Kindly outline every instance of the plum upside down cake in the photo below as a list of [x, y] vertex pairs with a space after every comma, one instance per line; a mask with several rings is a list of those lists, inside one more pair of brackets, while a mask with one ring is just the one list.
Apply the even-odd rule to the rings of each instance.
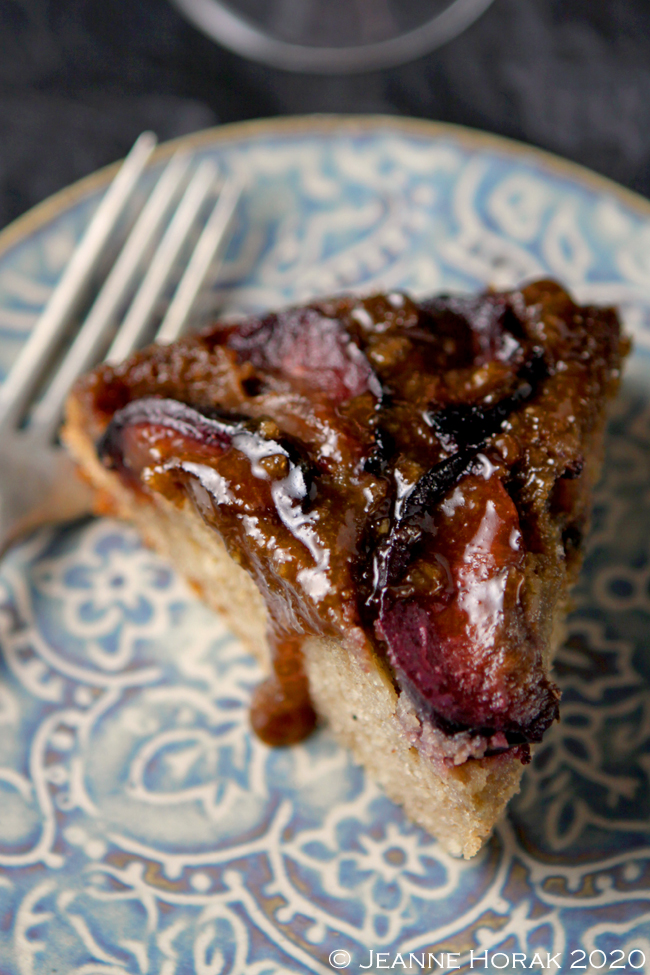
[[360, 299], [344, 296], [234, 323], [219, 322], [170, 346], [151, 346], [117, 367], [102, 365], [79, 382], [69, 401], [65, 440], [105, 506], [135, 522], [147, 542], [169, 557], [266, 666], [269, 675], [253, 695], [251, 718], [255, 733], [268, 744], [288, 745], [305, 738], [322, 716], [391, 797], [451, 852], [471, 857], [480, 847], [517, 787], [531, 748], [558, 716], [559, 693], [549, 673], [570, 586], [578, 574], [592, 491], [600, 467], [607, 400], [615, 394], [626, 347], [614, 309], [577, 306], [557, 283], [542, 280], [517, 291], [414, 301], [400, 292]]

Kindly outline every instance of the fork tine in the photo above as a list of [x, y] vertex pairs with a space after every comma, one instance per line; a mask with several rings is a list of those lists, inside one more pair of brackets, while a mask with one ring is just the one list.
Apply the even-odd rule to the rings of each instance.
[[145, 132], [137, 140], [101, 201], [91, 222], [82, 238], [40, 318], [21, 351], [8, 376], [0, 388], [0, 429], [13, 421], [27, 402], [53, 350], [76, 307], [83, 290], [104, 250], [107, 241], [131, 195], [157, 141], [153, 133]]
[[44, 439], [52, 438], [58, 425], [63, 404], [73, 383], [80, 374], [97, 360], [108, 330], [113, 324], [118, 307], [140, 268], [147, 250], [166, 217], [190, 165], [191, 157], [179, 151], [172, 158], [164, 170], [129, 235], [110, 273], [100, 291], [80, 331], [57, 371], [44, 395], [34, 409], [30, 419], [30, 430], [37, 430]]
[[208, 220], [157, 334], [156, 341], [161, 344], [167, 344], [175, 340], [181, 333], [194, 302], [218, 251], [225, 243], [232, 219], [243, 188], [239, 180], [230, 180], [223, 185], [217, 201]]
[[155, 254], [148, 271], [120, 328], [107, 354], [106, 361], [111, 364], [116, 364], [126, 357], [137, 345], [149, 321], [155, 306], [171, 274], [177, 257], [191, 230], [200, 209], [211, 190], [216, 177], [216, 167], [207, 160], [201, 163], [187, 188], [179, 206]]

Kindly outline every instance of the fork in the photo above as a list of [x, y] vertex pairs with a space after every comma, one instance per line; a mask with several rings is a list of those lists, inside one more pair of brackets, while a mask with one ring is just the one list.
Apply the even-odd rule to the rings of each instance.
[[[191, 156], [181, 151], [172, 156], [141, 209], [93, 303], [40, 398], [36, 395], [46, 369], [65, 343], [74, 315], [79, 311], [90, 282], [113, 245], [118, 226], [136, 193], [140, 179], [158, 140], [150, 131], [141, 134], [106, 192], [53, 293], [0, 390], [0, 555], [22, 534], [43, 524], [60, 522], [91, 513], [92, 491], [76, 476], [73, 463], [56, 439], [68, 390], [80, 374], [103, 359], [115, 364], [143, 344], [160, 300], [177, 270], [181, 252], [187, 247], [207, 206], [212, 207], [154, 339], [162, 344], [172, 342], [182, 333], [204, 281], [223, 248], [243, 186], [235, 177], [219, 183], [216, 165], [205, 159], [194, 170]], [[117, 316], [130, 297], [130, 302], [116, 331]]]

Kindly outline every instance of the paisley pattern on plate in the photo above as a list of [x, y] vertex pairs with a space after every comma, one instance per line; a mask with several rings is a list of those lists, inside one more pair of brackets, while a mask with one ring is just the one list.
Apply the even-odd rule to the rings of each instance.
[[[523, 789], [485, 850], [469, 864], [452, 859], [402, 815], [321, 729], [308, 743], [289, 750], [269, 750], [248, 733], [247, 706], [258, 668], [219, 621], [194, 599], [173, 572], [120, 523], [100, 519], [37, 534], [10, 553], [0, 567], [0, 967], [1, 975], [44, 975], [53, 971], [89, 975], [267, 975], [331, 971], [330, 952], [349, 952], [351, 971], [368, 962], [368, 949], [396, 954], [452, 951], [469, 971], [469, 949], [527, 953], [529, 959], [557, 953], [568, 970], [571, 950], [643, 950], [650, 965], [650, 762], [650, 658], [647, 653], [650, 589], [650, 328], [650, 211], [630, 196], [550, 164], [544, 157], [441, 128], [379, 122], [361, 124], [243, 127], [197, 141], [197, 151], [214, 155], [226, 170], [244, 171], [250, 187], [211, 302], [230, 311], [256, 310], [339, 290], [404, 287], [416, 293], [512, 285], [533, 275], [555, 274], [582, 299], [620, 304], [638, 349], [612, 421], [589, 549], [556, 671], [563, 690], [563, 721], [551, 730], [524, 777]], [[96, 192], [81, 197], [0, 254], [0, 365], [5, 372], [58, 276], [98, 199]]]

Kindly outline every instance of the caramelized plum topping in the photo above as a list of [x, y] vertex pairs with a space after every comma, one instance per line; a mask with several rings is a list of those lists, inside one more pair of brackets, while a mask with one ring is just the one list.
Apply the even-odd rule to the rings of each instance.
[[486, 754], [508, 747], [523, 760], [557, 713], [557, 691], [544, 674], [540, 650], [549, 643], [553, 612], [577, 566], [595, 468], [588, 451], [601, 422], [604, 400], [615, 388], [625, 347], [614, 310], [578, 307], [559, 286], [543, 281], [517, 293], [438, 297], [418, 304], [397, 293], [360, 300], [342, 297], [230, 325], [219, 323], [168, 348], [152, 347], [118, 367], [103, 366], [82, 382], [78, 393], [101, 436], [99, 454], [128, 481], [184, 504], [189, 500], [239, 563], [255, 578], [269, 611], [275, 674], [256, 693], [252, 725], [265, 741], [287, 744], [310, 732], [315, 720], [301, 663], [301, 642], [308, 633], [362, 634], [393, 669], [397, 686], [441, 729], [453, 736], [460, 729], [485, 736]]
[[510, 741], [536, 741], [557, 715], [557, 693], [543, 674], [540, 649], [530, 644], [518, 599], [525, 559], [517, 511], [496, 473], [487, 477], [471, 474], [461, 478], [453, 491], [448, 493], [435, 516], [435, 526], [427, 545], [426, 562], [438, 562], [446, 575], [445, 586], [431, 593], [422, 592], [402, 600], [389, 591], [379, 614], [379, 629], [387, 644], [390, 659], [401, 681], [409, 686], [413, 695], [451, 727], [483, 730], [485, 734], [502, 731], [510, 735]]
[[426, 472], [403, 498], [397, 498], [393, 505], [389, 531], [384, 536], [376, 539], [376, 526], [373, 526], [369, 564], [362, 577], [365, 584], [370, 586], [370, 593], [367, 599], [367, 606], [374, 607], [381, 605], [388, 587], [397, 582], [411, 561], [429, 526], [430, 514], [436, 504], [472, 464], [475, 456], [475, 451], [463, 450], [442, 461]]
[[247, 361], [262, 372], [274, 371], [284, 378], [324, 395], [333, 403], [342, 403], [369, 390], [380, 396], [380, 387], [365, 356], [356, 343], [352, 341], [339, 319], [326, 316], [316, 308], [307, 307], [269, 315], [263, 319], [251, 321], [228, 333], [227, 344], [238, 353], [241, 360]]
[[[98, 454], [106, 463], [139, 478], [147, 468], [161, 472], [165, 469], [187, 469], [188, 458], [208, 460], [214, 464], [224, 453], [232, 448], [247, 458], [250, 468], [249, 480], [291, 481], [291, 490], [306, 505], [314, 486], [311, 472], [298, 447], [287, 436], [276, 440], [263, 433], [280, 433], [275, 425], [263, 419], [256, 431], [251, 420], [209, 416], [177, 401], [152, 397], [134, 401], [115, 414], [98, 445]], [[204, 479], [209, 483], [213, 479], [206, 473]]]
[[[160, 449], [164, 441], [166, 454], [172, 456], [187, 452], [189, 445], [197, 446], [221, 453], [231, 445], [233, 435], [243, 432], [243, 425], [221, 420], [210, 419], [199, 412], [175, 400], [150, 397], [133, 401], [116, 412], [98, 444], [98, 453], [101, 459], [123, 471], [132, 473], [137, 476], [154, 460], [160, 463], [163, 459]], [[157, 457], [153, 452], [158, 451]]]
[[529, 359], [517, 373], [518, 384], [513, 393], [505, 397], [494, 405], [486, 406], [475, 404], [450, 405], [440, 411], [431, 411], [426, 417], [440, 437], [445, 447], [479, 448], [487, 438], [498, 432], [511, 413], [533, 396], [540, 382], [547, 373], [543, 349], [535, 346]]
[[[376, 544], [369, 571], [365, 573], [366, 584], [371, 584], [370, 605], [377, 604], [388, 587], [397, 581], [409, 563], [422, 538], [428, 516], [443, 496], [473, 464], [478, 451], [485, 446], [487, 438], [498, 432], [506, 419], [520, 405], [530, 399], [546, 372], [543, 351], [538, 347], [518, 373], [519, 384], [513, 393], [489, 408], [476, 405], [449, 406], [442, 410], [425, 416], [430, 424], [437, 432], [444, 447], [456, 450], [453, 454], [432, 467], [408, 490], [403, 489], [403, 497], [397, 497], [393, 506], [391, 527], [388, 535]], [[378, 440], [370, 457], [374, 465], [382, 443]]]

